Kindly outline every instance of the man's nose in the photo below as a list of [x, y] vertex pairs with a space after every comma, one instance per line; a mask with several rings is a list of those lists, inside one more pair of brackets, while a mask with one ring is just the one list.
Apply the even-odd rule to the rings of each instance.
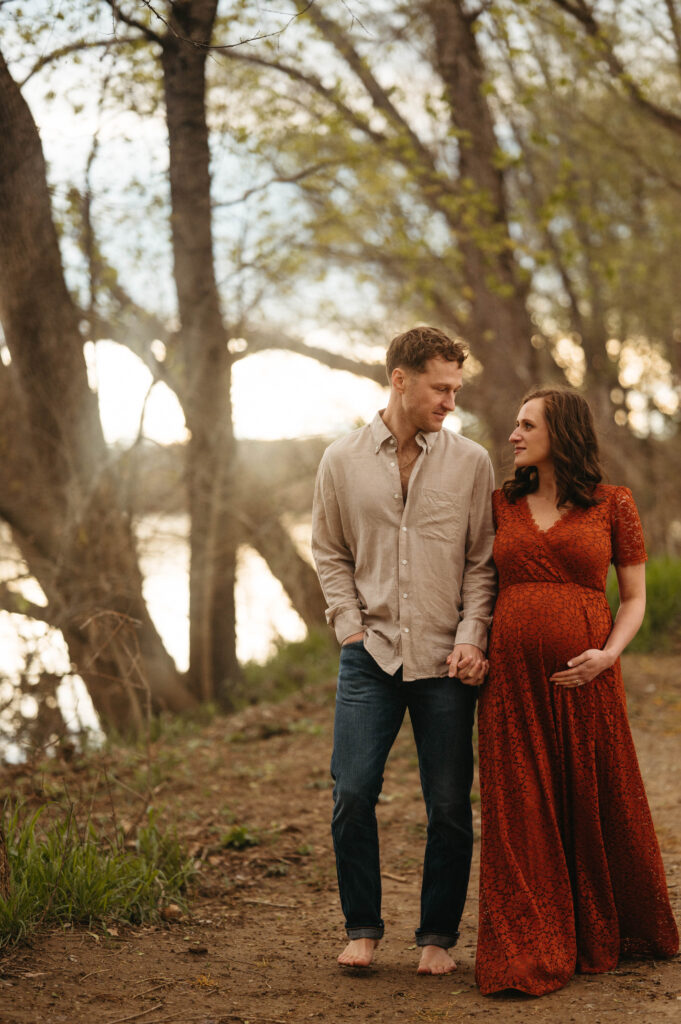
[[452, 411], [455, 409], [456, 399], [454, 393], [448, 393], [445, 397], [444, 403], [443, 403], [448, 410]]

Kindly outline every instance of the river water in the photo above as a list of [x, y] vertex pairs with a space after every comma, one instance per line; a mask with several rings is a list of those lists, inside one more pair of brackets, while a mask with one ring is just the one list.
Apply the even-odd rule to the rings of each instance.
[[[24, 616], [0, 612], [0, 757], [16, 761], [22, 754], [12, 742], [8, 711], [19, 706], [23, 717], [32, 718], [37, 708], [36, 698], [17, 689], [19, 674], [37, 682], [41, 671], [65, 676], [57, 691], [59, 707], [70, 731], [79, 732], [84, 728], [98, 734], [97, 718], [86, 689], [79, 677], [68, 674], [69, 658], [60, 633]], [[140, 563], [144, 578], [144, 594], [149, 610], [169, 652], [182, 672], [188, 667], [189, 555], [187, 516], [152, 515], [144, 517], [138, 528]], [[244, 546], [239, 552], [236, 592], [237, 622], [237, 651], [240, 661], [264, 661], [273, 653], [277, 639], [296, 640], [304, 638], [306, 629], [279, 582], [273, 577], [266, 563], [253, 549]], [[0, 563], [1, 578], [17, 580], [22, 571], [21, 562], [12, 550], [5, 532]], [[24, 579], [15, 585], [27, 599], [44, 605], [42, 593], [35, 581]], [[303, 555], [309, 551], [310, 521], [296, 523], [292, 531]]]

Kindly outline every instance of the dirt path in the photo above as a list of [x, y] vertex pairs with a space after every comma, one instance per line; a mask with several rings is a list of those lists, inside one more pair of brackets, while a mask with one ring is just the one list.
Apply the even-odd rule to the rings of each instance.
[[[417, 911], [425, 821], [409, 727], [403, 730], [390, 760], [380, 809], [386, 933], [373, 969], [364, 972], [339, 970], [334, 959], [344, 940], [329, 834], [330, 791], [327, 767], [330, 753], [333, 685], [274, 707], [259, 707], [158, 745], [150, 765], [139, 755], [104, 756], [86, 771], [75, 763], [46, 778], [35, 771], [9, 771], [3, 788], [37, 803], [67, 786], [70, 794], [103, 818], [111, 813], [101, 787], [101, 770], [116, 775], [116, 813], [131, 820], [144, 811], [144, 802], [129, 793], [152, 786], [156, 805], [168, 820], [173, 820], [201, 866], [189, 915], [179, 921], [152, 928], [125, 929], [108, 936], [75, 929], [51, 933], [0, 957], [0, 1024], [25, 1024], [29, 1022], [177, 1024], [287, 1024], [318, 1020], [331, 1022], [518, 1021], [606, 1024], [669, 1022], [681, 1020], [681, 962], [626, 962], [609, 975], [576, 977], [565, 989], [546, 998], [481, 997], [473, 984], [478, 843], [454, 975], [439, 979], [416, 977], [413, 932]], [[631, 657], [625, 663], [631, 720], [666, 865], [677, 918], [681, 921], [681, 659]], [[244, 843], [239, 850], [224, 843]]]

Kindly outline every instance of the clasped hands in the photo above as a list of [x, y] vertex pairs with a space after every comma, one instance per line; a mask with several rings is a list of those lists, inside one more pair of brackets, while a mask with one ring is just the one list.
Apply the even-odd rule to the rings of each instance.
[[[605, 651], [598, 649], [588, 649], [567, 662], [568, 668], [553, 674], [550, 678], [553, 683], [569, 688], [574, 688], [589, 682], [613, 664], [613, 659]], [[490, 665], [479, 648], [470, 644], [456, 644], [446, 659], [449, 677], [458, 677], [465, 685], [480, 686], [484, 681]], [[342, 644], [350, 643], [363, 639], [363, 630], [346, 638]]]
[[[478, 686], [483, 683], [489, 666], [482, 651], [476, 646], [469, 644], [456, 644], [446, 659], [449, 677], [456, 677], [467, 685]], [[360, 641], [363, 637], [363, 630], [344, 638], [342, 646]]]
[[484, 682], [489, 666], [483, 652], [476, 645], [462, 643], [455, 645], [451, 653], [447, 656], [446, 661], [449, 667], [448, 672], [449, 677], [456, 677], [466, 685], [479, 686]]

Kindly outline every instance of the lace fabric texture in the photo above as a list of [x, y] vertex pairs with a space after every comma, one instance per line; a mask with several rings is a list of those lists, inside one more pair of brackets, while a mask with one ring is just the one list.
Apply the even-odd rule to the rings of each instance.
[[646, 560], [641, 524], [629, 489], [602, 485], [597, 490], [598, 504], [588, 509], [571, 508], [546, 532], [536, 527], [525, 498], [511, 505], [499, 490], [493, 496], [497, 532], [493, 551], [500, 579], [490, 642], [490, 672], [479, 698], [479, 736], [482, 830], [479, 929], [475, 979], [485, 995], [510, 988], [538, 996], [562, 987], [575, 971], [595, 973], [613, 969], [622, 954], [672, 956], [678, 949], [678, 934], [669, 902], [662, 862], [629, 728], [619, 661], [588, 684], [572, 689], [552, 684], [549, 677], [586, 649], [603, 647], [613, 625], [604, 587], [610, 562], [623, 566]]

